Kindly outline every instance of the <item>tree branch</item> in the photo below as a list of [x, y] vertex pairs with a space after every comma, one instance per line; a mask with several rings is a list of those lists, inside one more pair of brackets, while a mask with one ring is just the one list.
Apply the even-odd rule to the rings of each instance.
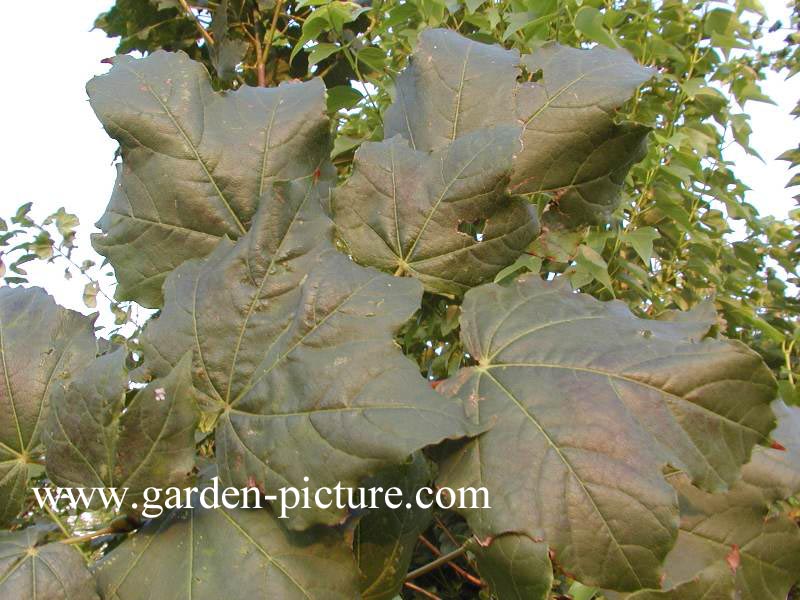
[[178, 0], [181, 6], [189, 17], [195, 24], [197, 28], [205, 40], [206, 43], [210, 46], [214, 46], [214, 41], [209, 32], [205, 28], [199, 20], [186, 0]]
[[265, 66], [268, 60], [271, 48], [277, 27], [278, 18], [281, 14], [283, 0], [277, 0], [273, 13], [270, 28], [264, 38], [263, 54], [257, 39], [256, 44], [258, 85], [261, 87], [266, 87], [266, 81]]

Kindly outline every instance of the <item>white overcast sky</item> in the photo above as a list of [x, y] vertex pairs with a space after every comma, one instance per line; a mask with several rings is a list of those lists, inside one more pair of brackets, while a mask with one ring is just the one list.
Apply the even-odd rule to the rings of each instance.
[[[111, 6], [110, 0], [82, 0], [66, 4], [57, 0], [41, 0], [37, 5], [38, 14], [48, 16], [37, 19], [35, 32], [23, 25], [30, 21], [30, 7], [26, 2], [7, 3], [2, 14], [7, 25], [0, 39], [0, 55], [5, 57], [4, 66], [5, 91], [0, 101], [1, 115], [0, 174], [2, 182], [0, 217], [7, 218], [21, 203], [33, 201], [37, 216], [47, 215], [61, 206], [78, 215], [81, 221], [78, 243], [82, 251], [77, 258], [93, 257], [88, 238], [92, 225], [102, 214], [113, 185], [114, 171], [111, 164], [116, 144], [107, 137], [91, 111], [84, 90], [85, 82], [94, 75], [108, 70], [101, 60], [114, 54], [116, 42], [106, 38], [102, 31], [91, 31], [94, 16]], [[789, 114], [800, 95], [800, 75], [788, 81], [771, 74], [764, 86], [766, 93], [777, 101], [778, 106], [750, 102], [744, 109], [751, 114], [753, 129], [752, 144], [766, 160], [765, 164], [733, 148], [726, 158], [736, 161], [736, 172], [752, 189], [747, 198], [764, 213], [783, 217], [793, 206], [792, 191], [783, 188], [789, 177], [786, 163], [773, 160], [779, 153], [797, 144], [800, 139], [800, 121], [792, 119]], [[48, 289], [62, 305], [86, 312], [81, 300], [84, 282], [76, 279], [66, 283], [58, 269], [37, 268], [32, 274], [33, 282]], [[765, 0], [770, 21], [781, 17], [787, 25], [789, 12], [782, 0]], [[771, 37], [770, 44], [779, 44], [785, 32]]]

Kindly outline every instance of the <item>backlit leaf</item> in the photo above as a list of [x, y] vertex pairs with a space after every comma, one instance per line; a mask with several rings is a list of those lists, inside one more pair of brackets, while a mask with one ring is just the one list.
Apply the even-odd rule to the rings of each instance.
[[605, 45], [609, 47], [614, 48], [618, 46], [612, 35], [607, 31], [603, 25], [603, 16], [597, 8], [590, 6], [582, 6], [576, 13], [574, 22], [576, 30], [584, 35], [591, 40]]
[[640, 227], [634, 230], [625, 232], [624, 235], [620, 236], [623, 241], [631, 245], [643, 261], [648, 261], [652, 258], [653, 252], [653, 242], [660, 237], [658, 231], [650, 227]]
[[608, 272], [608, 265], [600, 254], [588, 245], [581, 245], [578, 249], [576, 260], [578, 269], [586, 272], [593, 278], [599, 281], [608, 289], [612, 288], [611, 279]]

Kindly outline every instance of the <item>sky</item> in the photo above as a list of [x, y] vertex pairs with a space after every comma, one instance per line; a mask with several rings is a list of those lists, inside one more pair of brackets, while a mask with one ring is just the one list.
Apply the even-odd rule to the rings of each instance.
[[[62, 206], [79, 217], [81, 224], [77, 240], [79, 248], [76, 258], [97, 258], [90, 248], [89, 233], [106, 206], [114, 181], [112, 161], [117, 144], [107, 136], [88, 105], [84, 84], [94, 75], [109, 70], [100, 60], [115, 54], [116, 43], [101, 31], [90, 31], [95, 17], [111, 5], [110, 0], [82, 0], [65, 4], [56, 0], [44, 0], [38, 4], [39, 14], [54, 16], [36, 19], [36, 35], [26, 26], [8, 26], [0, 39], [0, 55], [4, 56], [6, 89], [0, 102], [3, 116], [0, 120], [0, 179], [3, 183], [0, 199], [0, 217], [7, 218], [23, 203], [33, 201], [35, 215], [43, 217]], [[83, 306], [82, 295], [86, 281], [77, 278], [65, 283], [62, 268], [31, 268], [32, 282], [46, 288], [60, 304], [87, 313], [92, 311]], [[30, 6], [25, 3], [8, 3], [4, 8], [4, 20], [8, 23], [24, 24], [30, 20]]]
[[[112, 164], [116, 143], [105, 134], [87, 102], [84, 85], [91, 77], [108, 70], [101, 60], [114, 54], [116, 42], [99, 31], [91, 31], [94, 18], [112, 4], [109, 0], [82, 0], [70, 3], [68, 11], [61, 0], [41, 0], [37, 5], [41, 13], [55, 16], [37, 20], [35, 36], [26, 27], [7, 27], [0, 39], [0, 55], [5, 56], [4, 71], [8, 87], [0, 103], [3, 116], [0, 120], [0, 176], [3, 183], [0, 199], [0, 217], [8, 218], [21, 203], [34, 202], [34, 216], [42, 217], [63, 206], [80, 217], [81, 225], [78, 233], [76, 259], [98, 258], [90, 248], [89, 236], [108, 201], [115, 175]], [[778, 104], [748, 103], [744, 110], [751, 115], [753, 131], [750, 144], [765, 158], [764, 163], [732, 146], [725, 157], [735, 162], [738, 175], [751, 189], [746, 198], [763, 213], [783, 217], [794, 207], [793, 190], [783, 188], [790, 176], [786, 163], [774, 160], [777, 155], [800, 141], [800, 122], [789, 115], [800, 95], [800, 75], [786, 81], [778, 74], [771, 74], [762, 87]], [[31, 282], [46, 288], [60, 304], [87, 313], [92, 312], [81, 303], [85, 279], [64, 280], [61, 267], [37, 267], [31, 270]], [[6, 23], [26, 23], [29, 19], [29, 7], [24, 3], [11, 3], [3, 9]], [[781, 18], [788, 24], [788, 12], [783, 0], [765, 0], [764, 4], [770, 19]], [[783, 31], [766, 42], [773, 46], [782, 42]]]

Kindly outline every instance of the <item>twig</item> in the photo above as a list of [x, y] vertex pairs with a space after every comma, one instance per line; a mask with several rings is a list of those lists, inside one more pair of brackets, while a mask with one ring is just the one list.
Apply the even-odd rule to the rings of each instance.
[[[453, 569], [457, 573], [472, 584], [478, 587], [484, 587], [485, 583], [453, 562], [451, 561], [446, 564]], [[418, 539], [424, 545], [436, 556], [441, 556], [441, 551], [421, 534]]]
[[454, 545], [459, 545], [454, 536], [443, 522], [442, 522], [438, 516], [434, 515], [434, 520], [441, 530], [447, 535], [449, 539]]
[[[434, 520], [436, 524], [445, 534], [454, 546], [459, 544], [459, 543], [453, 534], [445, 524], [441, 520], [438, 516], [434, 515]], [[476, 571], [478, 571], [477, 566], [473, 560], [467, 555], [465, 558], [469, 566]]]
[[53, 246], [52, 248], [54, 252], [58, 253], [59, 256], [64, 259], [82, 275], [90, 283], [96, 286], [99, 294], [100, 294], [108, 300], [111, 305], [115, 304], [115, 302], [100, 286], [99, 280], [94, 278], [90, 275], [69, 256], [62, 251], [59, 247]]
[[441, 600], [440, 597], [410, 582], [406, 581], [404, 584], [406, 587], [432, 600]]
[[369, 102], [375, 111], [379, 121], [383, 124], [383, 119], [379, 109], [377, 103], [370, 92], [367, 86], [368, 83], [362, 75], [358, 66], [358, 59], [346, 44], [342, 49], [345, 56], [356, 75], [362, 86]]
[[[383, 119], [377, 104], [367, 86], [366, 80], [362, 76], [358, 64], [358, 58], [351, 52], [350, 45], [355, 39], [347, 43], [342, 46], [342, 51], [344, 55], [363, 87], [369, 102], [372, 106], [376, 113], [378, 120], [383, 124]], [[339, 39], [344, 40], [343, 32], [337, 29], [328, 13], [327, 20], [329, 25]], [[372, 27], [372, 25], [366, 30], [369, 31]]]
[[[270, 52], [277, 26], [278, 19], [281, 14], [281, 9], [283, 4], [283, 0], [278, 0], [274, 9], [270, 28], [265, 36], [264, 41], [263, 56], [257, 58], [258, 74], [259, 86], [264, 87], [266, 86], [265, 66], [268, 60]], [[257, 45], [257, 55], [261, 54]]]
[[192, 20], [195, 24], [197, 28], [209, 46], [214, 46], [214, 41], [209, 32], [204, 28], [202, 24], [199, 20], [186, 0], [178, 0], [181, 6], [187, 14]]
[[787, 370], [788, 378], [790, 385], [794, 386], [795, 384], [792, 368], [791, 356], [796, 340], [792, 340], [787, 346], [785, 339], [782, 343], [782, 350], [784, 354], [785, 360], [785, 365]]
[[120, 532], [115, 528], [110, 526], [94, 532], [80, 536], [69, 537], [59, 541], [63, 544], [77, 544], [85, 542], [104, 535], [114, 534]]
[[465, 542], [462, 546], [446, 554], [441, 555], [433, 561], [407, 574], [405, 578], [406, 582], [426, 574], [450, 562], [466, 553], [469, 542]]
[[[118, 303], [103, 290], [98, 279], [94, 278], [90, 275], [68, 255], [62, 251], [60, 247], [53, 245], [52, 247], [53, 251], [70, 264], [74, 268], [91, 284], [95, 286], [99, 294], [103, 296], [109, 302], [112, 307]], [[141, 327], [136, 319], [131, 316], [130, 321], [137, 329]], [[46, 231], [40, 227], [41, 231]]]
[[255, 47], [256, 61], [255, 65], [257, 76], [257, 83], [258, 87], [266, 87], [266, 77], [264, 57], [262, 54], [262, 46], [257, 35], [254, 40]]
[[306, 18], [302, 17], [301, 16], [285, 12], [280, 14], [290, 20], [293, 20], [297, 22], [303, 24], [306, 20]]

